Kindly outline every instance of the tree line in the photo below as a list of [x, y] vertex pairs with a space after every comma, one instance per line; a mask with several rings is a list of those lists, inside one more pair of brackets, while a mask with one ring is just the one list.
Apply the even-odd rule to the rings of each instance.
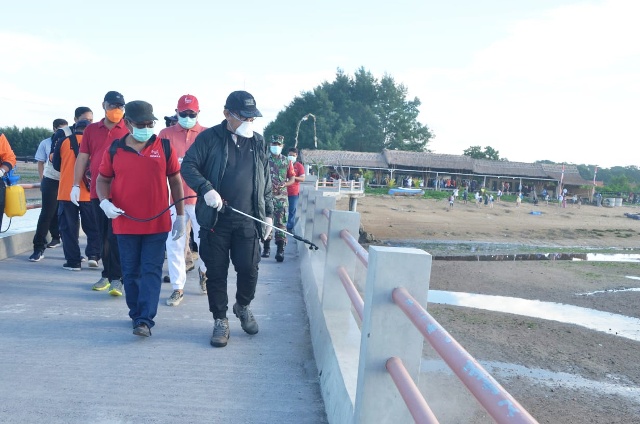
[[15, 126], [10, 127], [0, 127], [0, 133], [4, 133], [16, 156], [21, 157], [28, 157], [33, 158], [40, 142], [52, 135], [52, 130], [42, 127], [27, 127], [20, 129]]

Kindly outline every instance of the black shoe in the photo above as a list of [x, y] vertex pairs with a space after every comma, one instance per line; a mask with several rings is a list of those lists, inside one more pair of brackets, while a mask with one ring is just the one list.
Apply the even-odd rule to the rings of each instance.
[[61, 245], [62, 244], [60, 240], [61, 239], [55, 239], [55, 238], [45, 246], [48, 248], [55, 248]]
[[63, 265], [63, 269], [69, 270], [72, 271], [80, 271], [81, 269], [81, 264], [79, 263], [75, 263], [65, 262]]
[[170, 279], [169, 275], [165, 275], [163, 278], [163, 282], [166, 283], [170, 283]]
[[151, 336], [151, 332], [149, 326], [145, 323], [140, 323], [135, 326], [133, 330], [133, 334], [139, 336], [143, 337], [147, 337]]
[[266, 240], [268, 241], [264, 241], [263, 245], [263, 249], [261, 257], [266, 258], [268, 258], [270, 255], [270, 240]]
[[37, 262], [44, 258], [44, 251], [42, 250], [34, 250], [33, 254], [29, 257], [29, 260], [33, 262]]
[[233, 307], [233, 311], [236, 317], [240, 318], [242, 329], [247, 333], [251, 335], [258, 333], [258, 325], [249, 307], [250, 306], [242, 306], [237, 303], [235, 303]]
[[215, 319], [215, 322], [212, 336], [210, 340], [210, 344], [214, 347], [224, 347], [227, 345], [230, 333], [229, 329], [228, 318], [222, 319]]
[[275, 256], [275, 259], [279, 262], [283, 262], [284, 260], [284, 243], [282, 242], [277, 242], [277, 252]]

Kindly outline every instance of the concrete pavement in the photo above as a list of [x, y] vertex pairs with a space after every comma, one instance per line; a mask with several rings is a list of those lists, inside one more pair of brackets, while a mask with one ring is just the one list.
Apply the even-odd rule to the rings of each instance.
[[[159, 309], [152, 337], [145, 339], [133, 335], [124, 298], [90, 290], [91, 285], [100, 278], [100, 271], [84, 268], [79, 272], [63, 270], [63, 248], [47, 249], [43, 261], [36, 263], [27, 261], [31, 250], [0, 261], [0, 363], [4, 366], [0, 375], [0, 422], [5, 423], [294, 423], [327, 423], [319, 386], [318, 372], [312, 352], [308, 320], [301, 291], [299, 263], [292, 243], [282, 264], [269, 257], [261, 263], [257, 292], [252, 308], [261, 330], [254, 337], [244, 333], [233, 313], [229, 312], [231, 335], [227, 348], [214, 348], [209, 345], [213, 322], [205, 296], [199, 293], [196, 270], [189, 273], [183, 302], [177, 307], [166, 307], [165, 300], [171, 293], [170, 284], [163, 284]], [[229, 292], [231, 308], [235, 297], [235, 274], [231, 266]]]

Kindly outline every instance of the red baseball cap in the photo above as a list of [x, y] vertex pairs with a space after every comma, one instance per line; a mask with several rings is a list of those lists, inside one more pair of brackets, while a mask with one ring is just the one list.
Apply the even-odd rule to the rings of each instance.
[[178, 112], [182, 112], [186, 110], [191, 110], [195, 112], [199, 112], [199, 104], [197, 99], [195, 96], [188, 94], [181, 96], [178, 102], [177, 109]]

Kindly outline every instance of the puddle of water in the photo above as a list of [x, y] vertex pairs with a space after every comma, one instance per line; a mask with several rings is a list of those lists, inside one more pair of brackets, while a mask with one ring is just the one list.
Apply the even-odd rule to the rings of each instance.
[[434, 255], [433, 260], [454, 261], [518, 261], [541, 260], [549, 260], [553, 261], [557, 260], [590, 261], [623, 262], [640, 262], [640, 254], [613, 254], [591, 253], [529, 253], [525, 254], [491, 254], [469, 255]]
[[[490, 361], [480, 361], [481, 364], [489, 374], [500, 380], [514, 378], [526, 378], [540, 384], [550, 387], [556, 387], [561, 386], [565, 388], [577, 390], [588, 390], [611, 395], [618, 395], [623, 396], [640, 403], [640, 388], [629, 385], [614, 383], [589, 380], [577, 375], [561, 372], [554, 372], [537, 368], [528, 368], [520, 365]], [[450, 369], [442, 360], [428, 359], [422, 359], [420, 370], [421, 373], [444, 373], [448, 375], [454, 375]], [[613, 380], [619, 380], [621, 379], [611, 375], [607, 376]]]
[[428, 297], [428, 302], [432, 303], [468, 307], [497, 312], [508, 313], [577, 325], [590, 329], [634, 340], [640, 342], [640, 319], [625, 316], [571, 305], [510, 297], [435, 290], [429, 290]]
[[608, 289], [595, 291], [591, 292], [583, 293], [576, 294], [579, 296], [588, 296], [605, 293], [610, 293], [625, 292], [632, 291], [630, 292], [636, 291], [640, 292], [640, 288], [616, 288], [612, 289]]

